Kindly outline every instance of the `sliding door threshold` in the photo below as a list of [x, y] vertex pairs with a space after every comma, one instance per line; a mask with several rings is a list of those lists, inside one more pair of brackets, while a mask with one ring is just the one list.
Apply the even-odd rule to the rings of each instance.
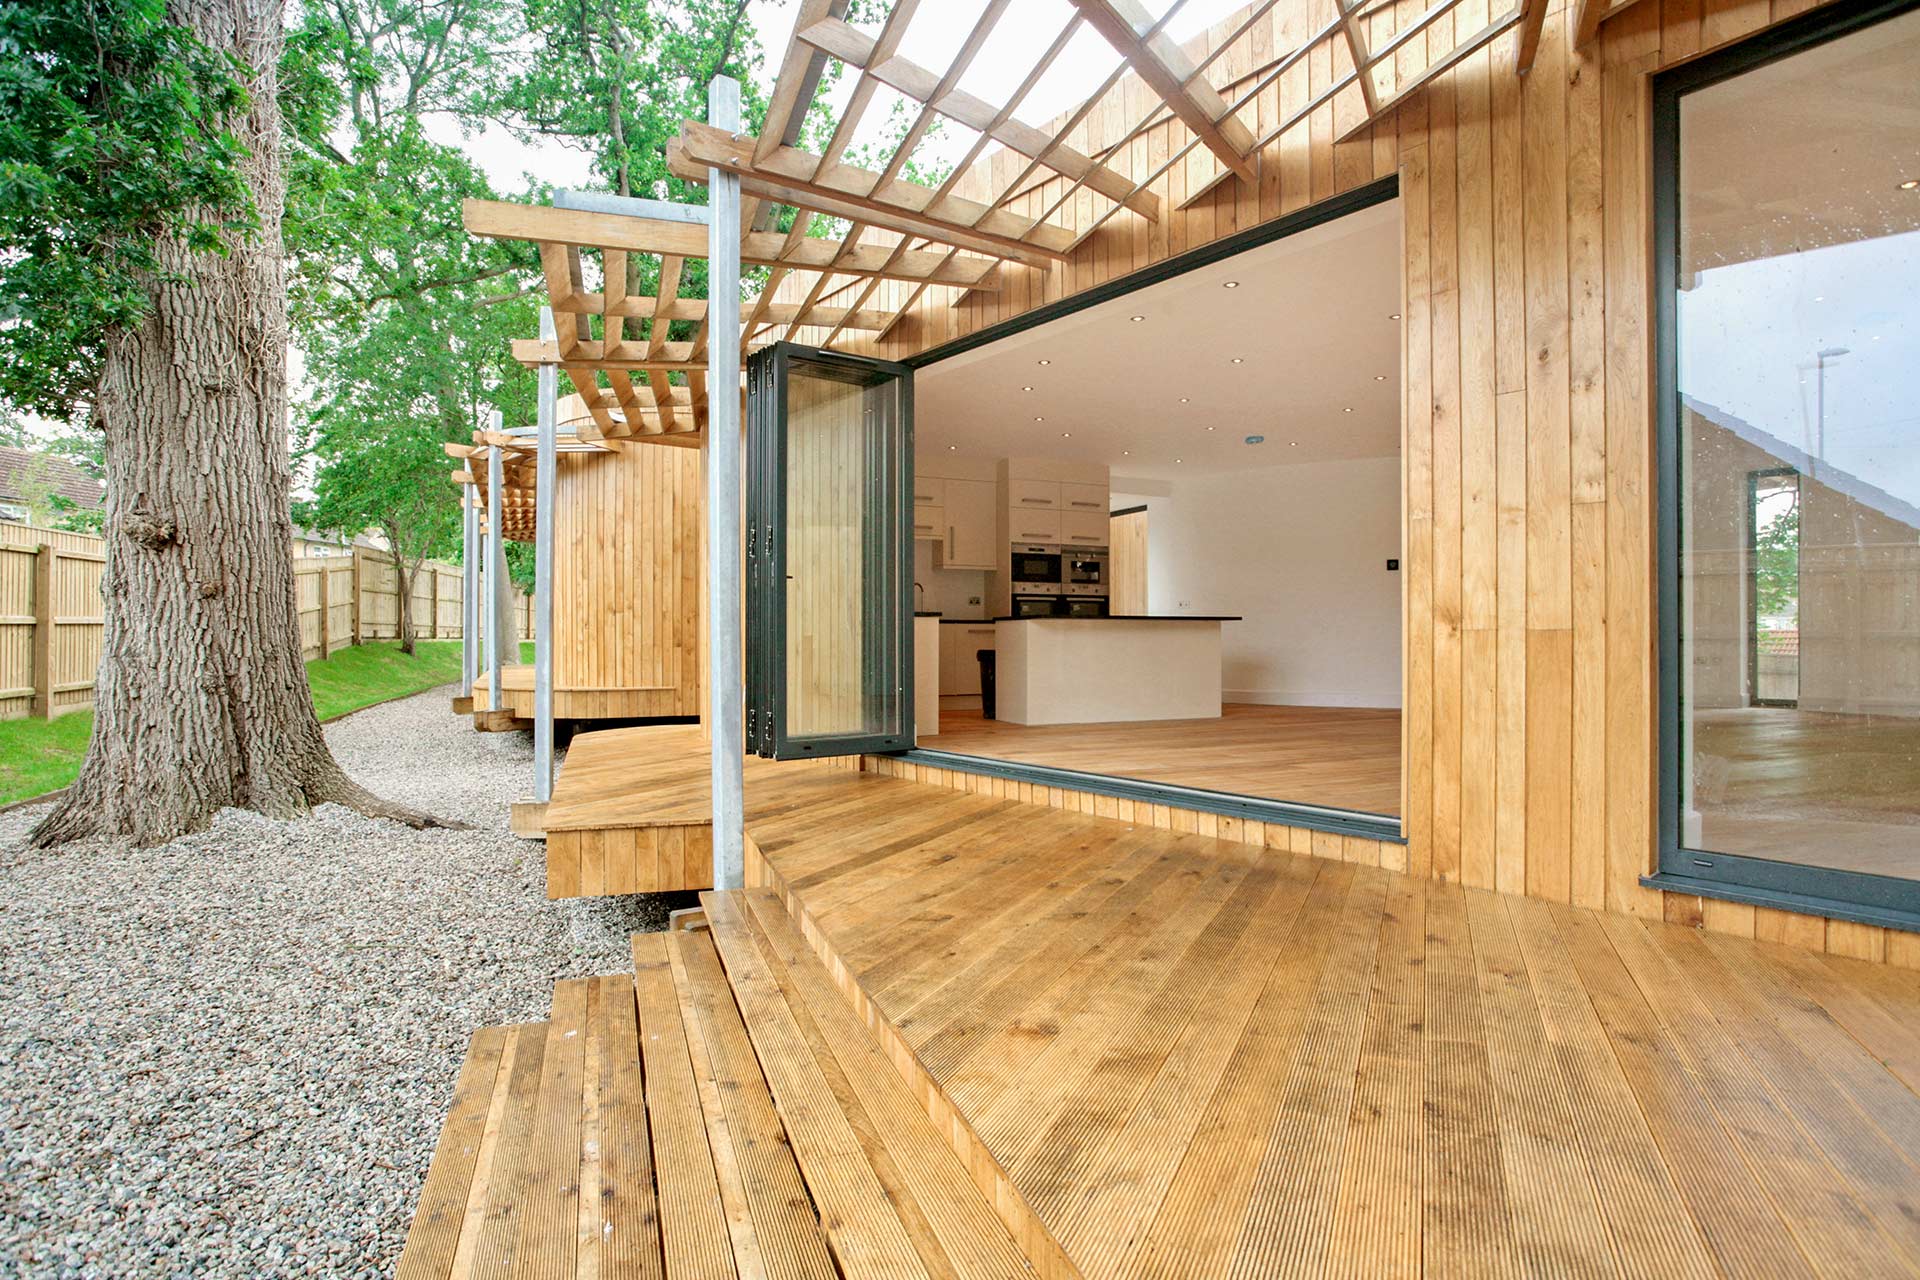
[[1391, 816], [1298, 803], [1047, 766], [967, 755], [943, 750], [916, 748], [889, 755], [908, 763], [1133, 801], [1399, 844], [1406, 844], [1400, 820]]

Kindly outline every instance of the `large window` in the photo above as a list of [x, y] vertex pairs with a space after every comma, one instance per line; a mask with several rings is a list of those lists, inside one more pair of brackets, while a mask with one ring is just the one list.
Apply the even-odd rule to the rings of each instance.
[[1920, 11], [1909, 1], [1807, 19], [1667, 74], [1656, 82], [1656, 177], [1659, 221], [1662, 526], [1663, 876], [1694, 880], [1701, 891], [1911, 926], [1920, 910], [1920, 127]]

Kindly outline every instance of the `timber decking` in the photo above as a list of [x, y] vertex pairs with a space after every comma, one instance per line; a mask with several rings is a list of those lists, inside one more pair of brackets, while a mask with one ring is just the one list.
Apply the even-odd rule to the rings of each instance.
[[[576, 735], [569, 746], [541, 825], [546, 841], [548, 898], [556, 898], [708, 888], [712, 886], [709, 744], [697, 726], [661, 725], [604, 730]], [[820, 769], [817, 761], [779, 763], [748, 758], [747, 777], [761, 779], [783, 771]]]
[[713, 932], [638, 935], [633, 941], [635, 975], [566, 980], [556, 986], [551, 1022], [483, 1029], [473, 1037], [395, 1280], [721, 1278], [1039, 1277], [1070, 1280], [1075, 1273], [1041, 1232], [1017, 1243], [901, 1078], [878, 1052], [771, 894], [706, 896]]
[[1397, 817], [1401, 795], [1400, 716], [1398, 710], [1226, 704], [1220, 719], [1034, 726], [984, 719], [978, 711], [941, 711], [941, 733], [919, 740], [924, 748]]
[[782, 892], [809, 940], [986, 1188], [1004, 1176], [1087, 1277], [1913, 1275], [1920, 1263], [1920, 976], [1898, 969], [1313, 858], [857, 773], [819, 771], [760, 782], [747, 797], [756, 874]]

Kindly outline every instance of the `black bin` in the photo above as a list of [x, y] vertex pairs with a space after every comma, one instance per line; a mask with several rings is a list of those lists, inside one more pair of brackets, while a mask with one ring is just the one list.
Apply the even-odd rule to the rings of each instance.
[[980, 668], [980, 680], [983, 718], [996, 719], [996, 650], [983, 648], [978, 650], [976, 655]]

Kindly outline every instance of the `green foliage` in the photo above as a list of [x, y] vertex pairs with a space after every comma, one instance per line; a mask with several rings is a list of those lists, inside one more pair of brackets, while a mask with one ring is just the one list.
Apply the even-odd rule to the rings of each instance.
[[236, 65], [166, 19], [165, 0], [90, 0], [56, 3], [0, 2], [0, 399], [51, 418], [75, 421], [92, 403], [105, 341], [112, 332], [141, 324], [150, 306], [147, 277], [160, 269], [154, 250], [160, 237], [179, 237], [194, 251], [223, 252], [227, 238], [251, 225], [250, 197], [240, 167], [246, 153], [225, 123], [247, 106]]
[[1763, 618], [1797, 616], [1800, 584], [1800, 504], [1797, 489], [1777, 492], [1763, 499], [1755, 532], [1755, 560], [1753, 574], [1756, 615]]

